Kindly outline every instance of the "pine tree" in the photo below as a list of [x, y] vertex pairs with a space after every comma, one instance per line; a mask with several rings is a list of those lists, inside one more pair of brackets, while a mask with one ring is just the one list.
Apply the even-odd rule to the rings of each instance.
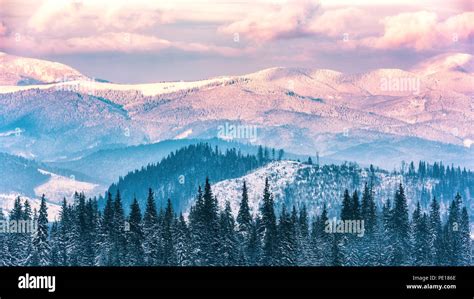
[[372, 192], [369, 188], [367, 183], [365, 183], [362, 199], [361, 210], [361, 218], [364, 220], [365, 232], [369, 237], [372, 235], [375, 230], [375, 227], [377, 223], [376, 214], [376, 208]]
[[[1, 232], [0, 232], [0, 253], [1, 251], [0, 258], [0, 267], [3, 266], [10, 266], [11, 264], [11, 259], [10, 252], [8, 248], [8, 242], [7, 233]], [[3, 210], [0, 206], [0, 222], [4, 222], [7, 221], [3, 212]]]
[[71, 251], [71, 247], [69, 238], [72, 224], [71, 221], [70, 209], [67, 204], [66, 200], [64, 197], [60, 213], [60, 221], [58, 227], [58, 264], [62, 266], [67, 266], [71, 264], [69, 258]]
[[278, 260], [277, 258], [278, 265], [287, 266], [292, 266], [296, 265], [297, 259], [297, 244], [295, 226], [295, 219], [292, 220], [292, 218], [287, 212], [284, 204], [279, 218], [278, 229], [278, 243], [279, 247], [278, 254]]
[[[18, 234], [10, 233], [7, 237], [8, 258], [10, 260], [10, 264], [17, 266], [23, 265], [24, 261], [24, 248], [28, 245], [23, 243], [23, 238], [22, 234]], [[13, 208], [10, 212], [9, 217], [9, 221], [13, 222], [14, 221], [18, 221], [23, 220], [23, 210], [21, 202], [20, 197], [16, 197]]]
[[219, 245], [219, 218], [217, 201], [215, 197], [213, 196], [210, 183], [208, 178], [206, 178], [203, 197], [203, 204], [202, 209], [204, 224], [204, 241], [205, 239], [203, 254], [204, 252], [204, 260], [205, 264], [209, 266], [213, 266], [218, 264], [218, 257], [214, 254], [217, 252]]
[[428, 218], [425, 213], [421, 214], [420, 202], [417, 202], [417, 206], [413, 213], [412, 221], [413, 247], [412, 246], [413, 251], [412, 256], [413, 260], [413, 264], [418, 266], [429, 265], [431, 260], [430, 236], [428, 222]]
[[353, 218], [353, 205], [352, 200], [349, 194], [349, 191], [346, 189], [344, 192], [343, 200], [342, 205], [341, 216], [341, 220], [352, 220]]
[[143, 220], [144, 224], [143, 230], [144, 234], [144, 241], [145, 263], [146, 265], [151, 266], [159, 265], [161, 257], [161, 234], [158, 222], [158, 216], [155, 202], [154, 197], [154, 193], [150, 187], [148, 194], [146, 207]]
[[257, 266], [261, 264], [262, 256], [262, 243], [260, 234], [259, 233], [261, 225], [262, 227], [261, 219], [257, 216], [253, 222], [251, 228], [246, 255], [247, 265], [252, 266]]
[[407, 202], [402, 184], [400, 184], [398, 189], [395, 195], [394, 207], [392, 213], [392, 220], [393, 238], [394, 253], [393, 257], [392, 264], [397, 265], [406, 265], [409, 263], [410, 241], [410, 226], [408, 214], [408, 209]]
[[432, 248], [432, 252], [431, 254], [432, 258], [431, 265], [439, 266], [443, 264], [443, 251], [444, 247], [443, 240], [442, 227], [440, 213], [440, 207], [435, 197], [434, 196], [430, 206], [430, 210], [429, 221], [430, 225], [429, 228], [431, 237], [430, 240], [430, 248]]
[[114, 233], [115, 227], [114, 218], [115, 220], [114, 212], [115, 214], [114, 203], [111, 193], [108, 191], [106, 202], [101, 221], [100, 238], [100, 250], [98, 258], [98, 264], [105, 266], [111, 266], [115, 265], [114, 254]]
[[239, 260], [240, 258], [238, 241], [235, 230], [235, 225], [231, 210], [230, 203], [226, 201], [225, 209], [221, 212], [220, 217], [220, 229], [219, 233], [220, 239], [220, 245], [217, 253], [220, 258], [219, 264], [223, 266], [232, 266], [239, 265], [241, 261]]
[[176, 243], [176, 255], [177, 265], [182, 266], [190, 266], [194, 263], [192, 262], [191, 249], [191, 239], [190, 232], [187, 225], [185, 220], [182, 214], [180, 214], [179, 218], [176, 224], [176, 237], [175, 235]]
[[45, 197], [43, 194], [41, 201], [39, 213], [37, 226], [37, 230], [33, 238], [33, 247], [32, 252], [28, 260], [28, 265], [39, 266], [46, 266], [50, 265], [50, 247], [48, 237], [48, 217]]
[[192, 247], [191, 253], [191, 258], [194, 262], [195, 265], [205, 265], [205, 254], [204, 250], [206, 249], [206, 231], [205, 222], [203, 208], [204, 210], [204, 203], [202, 191], [201, 186], [199, 186], [195, 205], [191, 207], [189, 215], [189, 226], [190, 230]]
[[261, 209], [262, 219], [262, 223], [264, 231], [263, 242], [263, 254], [262, 261], [263, 265], [268, 266], [276, 265], [277, 263], [278, 246], [276, 218], [274, 210], [274, 204], [272, 194], [270, 193], [269, 186], [268, 177], [265, 181], [265, 185], [263, 197], [263, 204]]
[[463, 207], [461, 212], [460, 227], [460, 260], [459, 265], [466, 266], [472, 265], [471, 258], [471, 241], [470, 237], [469, 216], [466, 207]]
[[174, 241], [173, 237], [174, 223], [174, 218], [175, 218], [173, 209], [170, 198], [168, 199], [162, 223], [162, 233], [163, 255], [163, 259], [162, 264], [166, 266], [173, 266], [177, 264], [177, 261]]
[[249, 241], [252, 228], [252, 218], [249, 207], [248, 202], [248, 192], [245, 180], [244, 180], [242, 191], [242, 199], [240, 205], [239, 211], [236, 219], [238, 227], [238, 233], [237, 237], [239, 241], [240, 247], [241, 263], [246, 264], [247, 255], [249, 254]]
[[51, 246], [51, 258], [50, 265], [53, 266], [58, 266], [60, 265], [59, 252], [59, 233], [58, 222], [54, 221], [52, 225], [51, 230], [50, 244]]
[[128, 247], [127, 252], [127, 264], [135, 266], [142, 266], [145, 264], [143, 244], [144, 242], [144, 237], [142, 227], [142, 218], [140, 208], [137, 199], [135, 198], [130, 208], [130, 214], [128, 218], [129, 227], [129, 231], [127, 231], [127, 243]]
[[457, 193], [449, 208], [449, 213], [447, 221], [444, 228], [446, 257], [448, 265], [455, 266], [461, 264], [461, 234], [460, 230], [461, 218], [461, 197], [459, 193]]
[[243, 183], [242, 194], [242, 199], [240, 204], [240, 208], [236, 219], [238, 224], [238, 229], [240, 233], [244, 235], [244, 239], [248, 236], [252, 222], [252, 217], [250, 213], [250, 210], [248, 202], [248, 192], [245, 180]]

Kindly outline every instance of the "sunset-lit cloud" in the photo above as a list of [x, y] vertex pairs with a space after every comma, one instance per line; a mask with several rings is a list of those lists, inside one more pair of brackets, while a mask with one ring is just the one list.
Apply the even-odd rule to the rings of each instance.
[[[237, 59], [250, 65], [284, 65], [321, 65], [317, 57], [372, 57], [392, 52], [391, 62], [414, 53], [425, 58], [443, 51], [472, 52], [474, 25], [473, 21], [472, 1], [458, 0], [447, 1], [433, 0], [422, 2], [409, 0], [363, 1], [337, 0], [231, 0], [177, 0], [173, 1], [125, 0], [0, 0], [0, 51], [28, 56], [43, 56], [68, 55], [82, 60], [81, 56], [108, 53], [135, 55], [138, 60], [143, 54], [177, 56], [183, 59], [215, 61], [215, 66], [224, 67], [226, 59], [234, 69]], [[363, 60], [358, 60], [359, 69], [366, 67]], [[336, 65], [340, 59], [333, 58]]]
[[451, 46], [454, 42], [465, 41], [474, 36], [474, 24], [472, 21], [474, 18], [474, 12], [468, 12], [453, 16], [441, 22], [436, 13], [425, 11], [412, 13], [404, 13], [394, 16], [387, 17], [382, 21], [384, 25], [384, 32], [383, 36], [374, 38], [366, 45], [384, 49], [394, 49], [403, 47], [412, 48], [419, 51], [434, 48], [441, 48]]

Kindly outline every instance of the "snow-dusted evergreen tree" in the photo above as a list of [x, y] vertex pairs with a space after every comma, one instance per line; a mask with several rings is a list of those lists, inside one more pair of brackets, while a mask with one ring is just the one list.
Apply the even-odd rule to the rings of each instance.
[[431, 255], [432, 259], [430, 264], [439, 266], [443, 264], [444, 252], [443, 235], [441, 219], [440, 214], [440, 207], [435, 197], [434, 196], [430, 206], [429, 222], [430, 242], [430, 246], [429, 246], [432, 250]]
[[202, 196], [202, 201], [200, 206], [196, 206], [197, 217], [199, 220], [201, 228], [198, 233], [200, 236], [200, 261], [206, 265], [210, 266], [217, 265], [219, 257], [215, 254], [219, 247], [219, 218], [217, 201], [215, 197], [213, 196], [210, 183], [208, 178], [206, 178], [204, 193]]
[[175, 248], [174, 231], [175, 215], [173, 209], [170, 198], [168, 199], [167, 204], [162, 221], [162, 243], [163, 247], [162, 252], [163, 252], [162, 259], [162, 264], [166, 266], [173, 266], [177, 265], [176, 249]]
[[[28, 250], [31, 246], [31, 240], [29, 234], [21, 233], [9, 233], [7, 237], [8, 247], [9, 254], [8, 254], [11, 264], [21, 266], [26, 264], [26, 260], [28, 256]], [[13, 208], [10, 212], [9, 219], [12, 223], [17, 223], [16, 228], [21, 221], [25, 221], [31, 220], [31, 209], [27, 210], [28, 214], [26, 214], [21, 201], [20, 197], [16, 197]], [[25, 205], [27, 205], [27, 201], [25, 201]]]
[[[5, 232], [0, 232], [0, 266], [7, 266], [11, 265], [11, 261], [10, 252], [8, 248], [8, 234]], [[3, 210], [0, 206], [0, 222], [2, 222], [7, 221], [7, 220], [3, 212]]]
[[149, 266], [159, 265], [161, 258], [161, 232], [158, 221], [158, 216], [155, 203], [154, 194], [150, 187], [148, 194], [146, 207], [143, 219], [144, 227], [143, 226], [144, 239], [145, 264]]
[[242, 197], [237, 217], [236, 219], [237, 223], [237, 229], [238, 233], [237, 236], [240, 248], [239, 249], [241, 256], [241, 263], [245, 265], [249, 262], [245, 259], [249, 254], [249, 245], [252, 226], [253, 221], [248, 202], [248, 192], [245, 180], [242, 188]]
[[455, 197], [451, 204], [449, 208], [449, 213], [447, 221], [445, 225], [444, 232], [445, 244], [445, 256], [447, 264], [453, 266], [461, 264], [461, 248], [462, 244], [461, 231], [461, 208], [462, 200], [459, 192]]
[[307, 266], [311, 265], [311, 242], [308, 216], [307, 212], [306, 205], [303, 204], [299, 211], [299, 214], [296, 223], [296, 231], [297, 245], [299, 249], [297, 256], [297, 264]]
[[432, 259], [431, 254], [430, 239], [429, 222], [428, 217], [425, 213], [421, 213], [420, 202], [417, 202], [417, 206], [413, 213], [412, 220], [412, 240], [413, 244], [412, 249], [412, 265], [421, 266], [429, 265]]
[[323, 209], [320, 216], [316, 217], [313, 223], [312, 228], [311, 236], [312, 256], [313, 265], [317, 265], [324, 266], [330, 265], [332, 261], [330, 251], [331, 253], [332, 241], [332, 234], [327, 233], [325, 229], [328, 221], [327, 210], [325, 203]]
[[386, 261], [385, 265], [395, 265], [394, 263], [395, 249], [393, 241], [394, 236], [395, 232], [394, 232], [392, 220], [393, 216], [392, 204], [389, 198], [383, 206], [382, 211], [382, 217], [381, 221], [383, 226], [382, 225], [381, 240], [381, 248], [383, 248], [385, 254]]
[[248, 265], [256, 266], [261, 265], [262, 257], [262, 240], [260, 232], [261, 232], [262, 222], [258, 214], [252, 224], [250, 233], [249, 238], [246, 256], [247, 264]]
[[278, 238], [276, 218], [274, 208], [274, 203], [272, 194], [270, 193], [269, 186], [268, 178], [266, 178], [262, 203], [261, 213], [263, 229], [263, 248], [262, 265], [268, 266], [277, 265], [278, 261]]
[[125, 216], [121, 200], [120, 191], [117, 192], [114, 202], [113, 224], [112, 243], [112, 264], [117, 266], [126, 265], [127, 255], [127, 247], [125, 231]]
[[130, 214], [128, 218], [129, 229], [126, 233], [127, 241], [127, 265], [143, 266], [145, 264], [143, 244], [144, 244], [144, 238], [142, 226], [142, 218], [140, 208], [137, 199], [135, 198], [131, 206], [130, 210]]
[[176, 249], [176, 257], [177, 265], [182, 266], [192, 266], [191, 247], [191, 238], [189, 229], [185, 220], [182, 214], [180, 214], [179, 219], [178, 218], [175, 225], [176, 227], [175, 231]]
[[391, 222], [392, 226], [393, 238], [393, 249], [394, 247], [392, 265], [410, 265], [410, 250], [411, 246], [410, 237], [410, 225], [408, 213], [407, 199], [406, 198], [403, 186], [400, 184], [395, 196]]
[[192, 243], [191, 257], [195, 265], [205, 265], [205, 253], [204, 251], [206, 247], [206, 238], [205, 229], [206, 229], [204, 217], [202, 210], [203, 210], [204, 203], [202, 191], [201, 186], [198, 187], [198, 192], [194, 206], [191, 207], [189, 215], [189, 224], [191, 236], [191, 245]]
[[276, 260], [277, 265], [286, 266], [292, 266], [296, 265], [297, 261], [297, 256], [298, 252], [296, 230], [296, 223], [293, 221], [297, 221], [286, 211], [286, 207], [287, 206], [283, 205], [279, 219], [278, 228], [278, 238], [277, 236], [278, 244], [278, 250], [277, 254], [278, 258]]
[[68, 254], [69, 256], [68, 247], [68, 236], [67, 232], [69, 231], [69, 212], [67, 202], [64, 197], [59, 215], [60, 217], [58, 224], [57, 234], [58, 260], [58, 264], [64, 266], [68, 266]]
[[460, 244], [460, 258], [459, 265], [465, 266], [472, 265], [471, 256], [471, 241], [470, 237], [469, 218], [468, 212], [466, 207], [463, 207], [461, 212], [460, 221]]
[[353, 218], [353, 205], [352, 200], [349, 194], [349, 191], [346, 189], [344, 192], [343, 200], [342, 203], [341, 216], [341, 220], [352, 220]]
[[220, 236], [219, 247], [217, 253], [219, 257], [219, 265], [226, 266], [231, 266], [240, 265], [242, 261], [239, 259], [241, 258], [240, 253], [237, 235], [235, 229], [235, 223], [231, 209], [230, 204], [227, 200], [224, 210], [220, 213], [219, 236]]
[[37, 266], [46, 266], [50, 265], [50, 247], [48, 233], [48, 217], [45, 197], [43, 194], [41, 201], [39, 213], [37, 223], [37, 229], [33, 237], [32, 245], [33, 245], [31, 254], [28, 258], [28, 265]]
[[372, 190], [369, 187], [367, 183], [365, 183], [364, 189], [362, 197], [361, 210], [361, 217], [364, 221], [365, 230], [365, 234], [370, 237], [374, 231], [377, 223], [377, 210], [376, 208]]
[[114, 202], [112, 196], [110, 192], [108, 192], [106, 202], [101, 220], [100, 227], [101, 225], [100, 232], [99, 244], [100, 248], [96, 263], [102, 266], [110, 266], [114, 265], [113, 253], [114, 231]]
[[59, 229], [58, 227], [59, 225], [57, 221], [56, 221], [52, 223], [50, 235], [51, 252], [50, 265], [53, 266], [58, 266], [60, 265], [59, 252]]

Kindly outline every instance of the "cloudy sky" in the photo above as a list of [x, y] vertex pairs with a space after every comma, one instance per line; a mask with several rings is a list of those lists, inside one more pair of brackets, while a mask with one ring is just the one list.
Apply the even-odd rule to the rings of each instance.
[[171, 1], [135, 0], [0, 0], [0, 52], [52, 60], [69, 64], [89, 76], [119, 82], [154, 82], [168, 80], [191, 80], [223, 75], [242, 74], [273, 66], [289, 66], [327, 68], [353, 73], [381, 67], [407, 69], [423, 59], [447, 52], [473, 53], [474, 14], [472, 0], [438, 0], [426, 1], [406, 0], [362, 1], [348, 0], [247, 0], [175, 0]]

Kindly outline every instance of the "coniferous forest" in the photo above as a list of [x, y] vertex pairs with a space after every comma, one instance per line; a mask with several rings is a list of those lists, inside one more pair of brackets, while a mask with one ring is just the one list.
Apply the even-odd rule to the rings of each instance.
[[44, 195], [38, 213], [32, 211], [29, 203], [18, 198], [9, 216], [9, 220], [36, 220], [39, 226], [34, 234], [0, 234], [0, 265], [7, 266], [201, 266], [327, 266], [462, 265], [471, 265], [471, 250], [468, 212], [459, 193], [454, 195], [449, 207], [447, 217], [441, 217], [438, 199], [432, 198], [428, 212], [422, 211], [419, 203], [413, 213], [409, 213], [405, 188], [400, 184], [393, 198], [385, 202], [382, 209], [378, 209], [370, 185], [366, 184], [359, 197], [358, 190], [345, 190], [340, 213], [341, 220], [363, 220], [365, 231], [362, 236], [346, 232], [328, 231], [328, 215], [326, 207], [315, 217], [309, 217], [306, 207], [284, 206], [277, 215], [267, 179], [262, 197], [262, 202], [258, 215], [252, 215], [249, 208], [248, 195], [249, 191], [244, 181], [238, 210], [235, 218], [228, 202], [221, 210], [207, 178], [203, 187], [198, 188], [195, 201], [188, 215], [176, 214], [170, 199], [164, 208], [158, 210], [152, 188], [147, 191], [146, 208], [142, 212], [136, 198], [132, 203], [129, 214], [125, 214], [119, 190], [114, 195], [108, 193], [104, 210], [99, 210], [97, 201], [76, 193], [74, 203], [69, 204], [64, 200], [59, 220], [48, 224], [46, 201]]

